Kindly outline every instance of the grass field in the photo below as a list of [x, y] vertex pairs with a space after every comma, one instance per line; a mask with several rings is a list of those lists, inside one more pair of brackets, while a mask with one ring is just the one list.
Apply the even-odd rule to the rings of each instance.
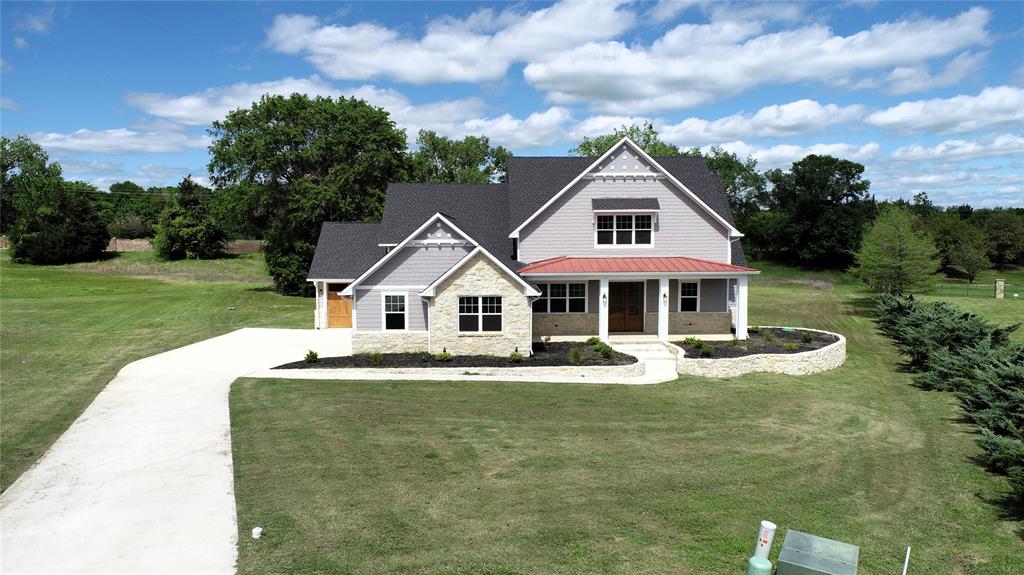
[[100, 262], [67, 266], [33, 266], [12, 264], [4, 251], [0, 258], [0, 415], [0, 488], [6, 489], [74, 421], [118, 370], [131, 361], [247, 326], [309, 327], [313, 302], [307, 299], [282, 297], [267, 290], [269, 282], [258, 254], [213, 261], [158, 262], [151, 253], [129, 253]]
[[[961, 421], [953, 395], [915, 390], [889, 343], [872, 329], [869, 295], [847, 277], [764, 265], [765, 273], [751, 285], [751, 323], [804, 326], [838, 331], [848, 336], [849, 362], [837, 371], [802, 378], [759, 374], [728, 380], [681, 379], [671, 383], [645, 387], [447, 382], [342, 382], [241, 379], [232, 387], [231, 406], [240, 542], [239, 572], [409, 573], [742, 573], [760, 519], [769, 518], [781, 525], [776, 551], [786, 528], [803, 530], [861, 545], [860, 574], [898, 574], [907, 544], [914, 547], [910, 573], [1017, 574], [1024, 556], [1024, 525], [1004, 516], [996, 503], [1007, 486], [971, 461], [978, 452], [971, 427]], [[963, 300], [993, 320], [1024, 321], [1024, 305]], [[265, 528], [260, 540], [248, 536], [254, 526]]]

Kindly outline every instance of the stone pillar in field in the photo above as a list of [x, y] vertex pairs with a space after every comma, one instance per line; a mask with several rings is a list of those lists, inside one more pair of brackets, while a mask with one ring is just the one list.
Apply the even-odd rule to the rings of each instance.
[[995, 279], [995, 299], [1004, 299], [1005, 295], [1005, 279]]

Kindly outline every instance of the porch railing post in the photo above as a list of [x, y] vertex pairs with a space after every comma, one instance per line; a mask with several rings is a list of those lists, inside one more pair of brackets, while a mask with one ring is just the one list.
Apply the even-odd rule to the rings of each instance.
[[601, 341], [607, 342], [609, 333], [608, 327], [609, 311], [609, 283], [607, 278], [601, 278], [599, 281], [599, 331], [598, 335]]
[[738, 278], [737, 285], [736, 310], [736, 318], [735, 335], [737, 339], [744, 340], [748, 338], [747, 328], [748, 276], [744, 275]]
[[659, 286], [658, 299], [659, 303], [658, 320], [658, 336], [660, 341], [667, 342], [669, 334], [669, 279], [662, 276], [659, 280]]

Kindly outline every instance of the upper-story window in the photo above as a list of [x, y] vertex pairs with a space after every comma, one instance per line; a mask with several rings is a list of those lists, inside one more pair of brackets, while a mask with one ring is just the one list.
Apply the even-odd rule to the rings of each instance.
[[652, 230], [653, 216], [649, 214], [597, 214], [596, 244], [612, 246], [619, 245], [650, 245], [652, 241]]

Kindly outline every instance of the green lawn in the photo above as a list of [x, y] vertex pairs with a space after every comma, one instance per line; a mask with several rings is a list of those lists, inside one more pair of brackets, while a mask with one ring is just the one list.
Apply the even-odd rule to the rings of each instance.
[[[802, 378], [760, 374], [729, 380], [682, 379], [671, 383], [645, 387], [447, 382], [342, 382], [241, 379], [232, 387], [231, 406], [240, 542], [239, 572], [411, 573], [742, 573], [760, 518], [780, 524], [776, 552], [788, 527], [860, 544], [860, 574], [898, 574], [907, 544], [914, 547], [910, 573], [1017, 574], [1024, 554], [1024, 526], [1002, 516], [996, 501], [1007, 486], [971, 461], [978, 450], [951, 394], [917, 391], [895, 367], [900, 358], [872, 326], [869, 295], [846, 276], [769, 267], [750, 289], [753, 323], [817, 327], [841, 332], [849, 337], [849, 362], [837, 371]], [[978, 310], [1001, 322], [1024, 320], [1024, 306], [1004, 302]], [[259, 541], [248, 536], [255, 525], [265, 529]]]
[[258, 255], [212, 261], [158, 262], [151, 253], [125, 254], [102, 262], [69, 266], [35, 266], [12, 264], [4, 251], [0, 258], [0, 404], [0, 488], [5, 489], [52, 444], [124, 365], [140, 358], [248, 326], [308, 327], [311, 322], [312, 300], [279, 296], [267, 290], [269, 282]]

